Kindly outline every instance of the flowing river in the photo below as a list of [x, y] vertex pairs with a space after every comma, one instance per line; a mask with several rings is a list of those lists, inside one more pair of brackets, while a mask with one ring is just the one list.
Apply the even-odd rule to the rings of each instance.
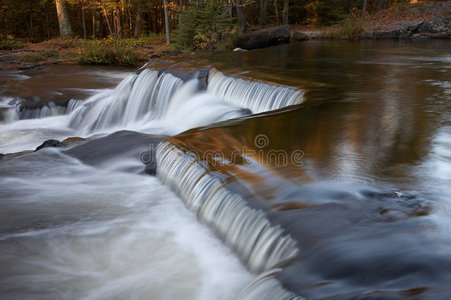
[[[314, 41], [245, 52], [204, 54], [171, 62], [151, 63], [139, 70], [74, 66], [53, 66], [40, 70], [0, 73], [0, 263], [0, 294], [1, 298], [60, 299], [269, 299], [430, 298], [445, 299], [451, 296], [451, 53], [450, 41], [386, 41], [344, 42]], [[49, 138], [55, 146], [33, 151]]]

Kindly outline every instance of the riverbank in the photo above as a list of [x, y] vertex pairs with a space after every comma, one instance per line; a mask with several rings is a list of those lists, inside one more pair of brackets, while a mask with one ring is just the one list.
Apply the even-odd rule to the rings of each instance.
[[[94, 40], [72, 39], [53, 39], [37, 43], [28, 43], [23, 45], [23, 48], [10, 50], [0, 50], [0, 70], [25, 70], [47, 65], [60, 64], [77, 64], [81, 62], [81, 56], [87, 48], [92, 48], [96, 47], [99, 49], [108, 47], [107, 43], [114, 43], [114, 40]], [[157, 36], [152, 38], [130, 39], [116, 42], [119, 43], [134, 56], [134, 63], [92, 63], [94, 64], [133, 65], [141, 65], [150, 59], [155, 58], [170, 56], [174, 54], [173, 46], [164, 44], [164, 37]]]
[[[367, 16], [362, 24], [363, 25], [359, 38], [366, 39], [387, 39], [410, 38], [414, 39], [423, 38], [451, 38], [451, 2], [438, 2], [434, 3], [422, 3], [401, 5], [380, 11], [380, 12]], [[305, 35], [304, 39], [333, 38], [330, 33], [333, 28], [329, 27], [318, 28], [300, 27], [293, 27], [293, 37], [301, 38]]]
[[261, 48], [278, 44], [311, 40], [318, 39], [434, 39], [436, 38], [447, 39], [451, 38], [451, 2], [435, 2], [433, 3], [423, 3], [399, 5], [370, 15], [368, 14], [364, 19], [360, 16], [358, 11], [352, 13], [340, 24], [322, 27], [297, 25], [291, 26], [281, 26], [252, 31], [241, 38], [239, 42], [240, 48], [249, 49]]
[[[272, 46], [283, 43], [296, 42], [319, 39], [451, 39], [451, 2], [434, 2], [429, 3], [405, 4], [391, 7], [373, 14], [368, 14], [364, 19], [350, 15], [342, 24], [326, 27], [303, 26], [299, 25], [270, 27], [262, 29], [257, 28], [242, 36], [237, 42], [237, 46], [247, 50]], [[168, 57], [180, 54], [170, 45], [166, 45], [164, 35], [137, 39], [113, 40], [54, 39], [38, 43], [26, 43], [23, 48], [6, 51], [0, 49], [0, 70], [21, 70], [56, 64], [84, 64], [141, 65], [153, 58]], [[122, 44], [133, 58], [126, 57], [122, 60], [102, 61], [97, 56], [96, 51], [109, 48], [116, 43]], [[86, 47], [94, 48], [93, 57], [86, 61], [80, 58], [86, 51]]]

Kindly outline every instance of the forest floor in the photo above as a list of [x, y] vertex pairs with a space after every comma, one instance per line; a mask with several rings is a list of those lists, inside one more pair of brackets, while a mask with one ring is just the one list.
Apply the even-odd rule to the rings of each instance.
[[[60, 39], [59, 38], [36, 43], [31, 43], [25, 44], [23, 48], [9, 51], [4, 50], [0, 50], [0, 70], [20, 70], [29, 69], [41, 66], [56, 64], [75, 64], [79, 63], [80, 55], [83, 50], [82, 45], [83, 41], [78, 39]], [[130, 46], [137, 57], [137, 64], [143, 64], [152, 58], [167, 57], [175, 54], [173, 47], [164, 43], [164, 40], [157, 38], [146, 44], [141, 43], [137, 45]]]

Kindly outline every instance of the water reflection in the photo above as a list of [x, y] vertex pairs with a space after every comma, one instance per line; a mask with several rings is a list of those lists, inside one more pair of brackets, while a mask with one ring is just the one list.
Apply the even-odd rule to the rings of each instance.
[[[447, 285], [451, 268], [449, 229], [451, 181], [451, 111], [449, 75], [451, 42], [447, 41], [421, 43], [385, 41], [371, 42], [316, 42], [282, 46], [244, 53], [225, 53], [206, 58], [235, 74], [239, 70], [248, 76], [306, 88], [306, 103], [295, 108], [241, 121], [228, 122], [199, 131], [188, 132], [171, 140], [189, 150], [203, 153], [208, 150], [222, 150], [229, 163], [215, 168], [236, 180], [258, 198], [249, 200], [252, 205], [266, 210], [272, 221], [282, 225], [299, 243], [302, 252], [297, 263], [280, 274], [284, 286], [305, 296], [318, 298], [332, 296], [345, 299], [352, 297], [402, 298], [418, 296], [441, 297], [451, 294]], [[289, 155], [298, 149], [304, 152], [303, 164], [275, 164], [264, 156], [252, 157], [251, 164], [232, 159], [231, 152], [243, 148], [266, 151], [283, 150]], [[255, 145], [255, 137], [264, 134], [269, 142], [263, 149]]]

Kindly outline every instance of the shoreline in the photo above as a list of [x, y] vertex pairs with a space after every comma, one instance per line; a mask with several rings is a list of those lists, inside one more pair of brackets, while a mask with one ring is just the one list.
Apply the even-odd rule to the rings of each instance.
[[[324, 27], [319, 27], [296, 25], [286, 25], [261, 28], [254, 28], [243, 36], [237, 41], [236, 46], [248, 50], [268, 47], [285, 43], [292, 43], [313, 40], [372, 40], [387, 39], [396, 40], [400, 39], [405, 40], [451, 39], [451, 2], [436, 2], [405, 5], [383, 10], [366, 16], [365, 19], [355, 18], [350, 21], [361, 24], [353, 24], [355, 32], [342, 33], [334, 35], [333, 31], [339, 29], [340, 25], [335, 25]], [[0, 50], [0, 71], [25, 70], [57, 64], [84, 64], [79, 62], [82, 51], [82, 45], [88, 41], [102, 41], [100, 40], [62, 39], [55, 38], [38, 43], [27, 43], [24, 48], [13, 50]], [[145, 44], [134, 44], [133, 40], [128, 44], [133, 48], [132, 52], [137, 56], [137, 63], [129, 65], [138, 67], [155, 58], [168, 58], [188, 54], [175, 50], [172, 45], [165, 45], [161, 36]], [[124, 66], [122, 64], [112, 63], [98, 65]], [[26, 56], [30, 56], [32, 61], [27, 62]]]

